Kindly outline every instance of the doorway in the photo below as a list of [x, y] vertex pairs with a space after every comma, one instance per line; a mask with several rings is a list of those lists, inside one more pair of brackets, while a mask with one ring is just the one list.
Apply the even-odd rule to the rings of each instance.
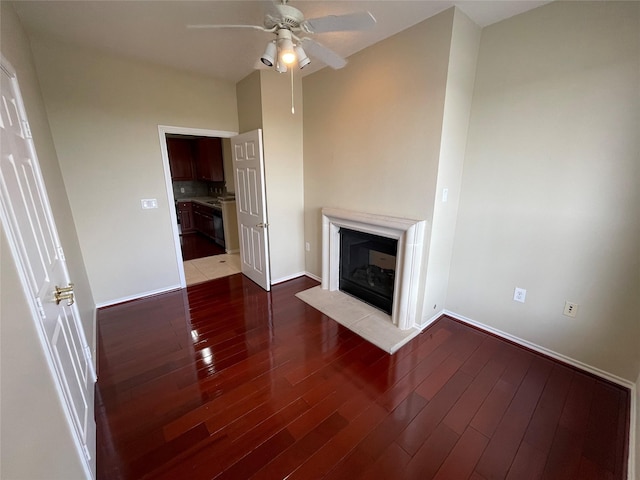
[[169, 204], [176, 205], [170, 213], [181, 287], [186, 286], [241, 272], [237, 227], [234, 186], [229, 139], [237, 134], [232, 132], [165, 126], [158, 126]]

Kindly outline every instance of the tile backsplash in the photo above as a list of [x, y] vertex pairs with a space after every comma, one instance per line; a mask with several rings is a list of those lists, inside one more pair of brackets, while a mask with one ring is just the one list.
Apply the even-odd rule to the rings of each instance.
[[209, 186], [207, 182], [195, 181], [173, 181], [173, 191], [175, 199], [194, 197], [209, 196]]

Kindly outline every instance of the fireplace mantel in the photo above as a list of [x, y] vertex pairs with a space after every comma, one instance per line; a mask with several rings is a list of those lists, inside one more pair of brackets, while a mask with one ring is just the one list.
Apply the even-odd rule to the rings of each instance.
[[402, 331], [416, 326], [417, 314], [419, 278], [422, 261], [424, 234], [426, 222], [417, 220], [358, 212], [334, 208], [322, 208], [323, 245], [322, 262], [322, 289], [334, 291], [339, 289], [340, 240], [339, 229], [342, 227], [398, 240], [398, 250], [396, 258], [396, 272], [391, 322]]

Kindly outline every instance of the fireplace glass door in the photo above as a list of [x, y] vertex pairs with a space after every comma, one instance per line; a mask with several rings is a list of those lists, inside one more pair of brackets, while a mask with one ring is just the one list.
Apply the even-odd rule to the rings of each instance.
[[339, 290], [354, 296], [369, 304], [378, 308], [389, 314], [392, 312], [397, 249], [397, 240], [344, 228], [340, 228], [340, 269]]

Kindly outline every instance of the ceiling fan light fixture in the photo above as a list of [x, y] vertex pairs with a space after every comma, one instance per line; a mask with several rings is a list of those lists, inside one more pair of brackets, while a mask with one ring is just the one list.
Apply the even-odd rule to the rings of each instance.
[[303, 13], [295, 7], [288, 5], [289, 0], [271, 0], [275, 4], [264, 17], [262, 25], [256, 24], [213, 24], [187, 25], [187, 28], [237, 28], [258, 30], [276, 35], [276, 40], [267, 44], [265, 52], [261, 57], [261, 63], [282, 72], [292, 67], [296, 62], [301, 69], [312, 63], [304, 51], [298, 48], [302, 44], [305, 48], [314, 58], [314, 62], [318, 61], [334, 69], [343, 68], [347, 62], [342, 56], [309, 37], [299, 38], [300, 35], [334, 32], [359, 31], [370, 29], [377, 23], [371, 12], [364, 11], [306, 19]]
[[277, 49], [275, 41], [270, 41], [267, 45], [266, 49], [260, 60], [264, 64], [270, 67], [274, 65], [276, 58], [277, 53]]
[[298, 63], [299, 68], [302, 69], [306, 66], [310, 64], [310, 62], [311, 62], [306, 53], [302, 47], [298, 45], [298, 46], [295, 47], [295, 53], [297, 57]]
[[296, 60], [296, 56], [294, 51], [292, 50], [287, 49], [281, 51], [280, 60], [286, 65], [290, 65], [294, 64]]
[[286, 29], [280, 29], [277, 33], [278, 36], [277, 43], [279, 53], [279, 57], [280, 61], [286, 65], [292, 65], [296, 60], [296, 55], [294, 51], [294, 46], [292, 40], [291, 32]]
[[275, 66], [276, 71], [279, 73], [286, 73], [287, 71], [287, 66], [281, 63], [280, 60], [278, 60]]

